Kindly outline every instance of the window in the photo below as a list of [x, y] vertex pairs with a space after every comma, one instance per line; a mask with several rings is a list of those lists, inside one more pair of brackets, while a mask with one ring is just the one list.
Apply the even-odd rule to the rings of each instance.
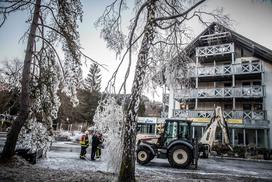
[[203, 131], [202, 127], [198, 126], [195, 126], [194, 129], [194, 137], [198, 139], [199, 141], [201, 139], [202, 135], [202, 129]]
[[258, 146], [256, 147], [266, 147], [265, 144], [266, 142], [265, 141], [267, 138], [266, 139], [267, 135], [266, 137], [263, 129], [258, 129], [257, 132], [257, 142]]
[[188, 106], [188, 109], [191, 110], [195, 109], [195, 104], [194, 103], [190, 103]]
[[177, 134], [178, 126], [177, 122], [169, 122], [166, 129], [164, 138], [166, 141], [165, 140], [165, 145], [168, 145], [168, 142], [169, 144], [172, 140], [177, 138]]
[[232, 110], [232, 104], [224, 104], [224, 110]]
[[262, 109], [262, 104], [254, 104], [253, 107], [254, 111], [261, 111]]
[[228, 83], [224, 83], [224, 87], [231, 87], [232, 85], [232, 83], [230, 82]]
[[256, 146], [256, 133], [254, 129], [246, 129], [246, 145]]
[[241, 57], [245, 56], [244, 55], [244, 51], [242, 47], [241, 49]]
[[253, 85], [261, 86], [261, 81], [255, 81], [254, 80]]
[[176, 121], [172, 121], [174, 122], [168, 122], [165, 129], [166, 129], [165, 132], [164, 138], [166, 142], [164, 143], [167, 145], [172, 141], [175, 139], [185, 139], [183, 138], [189, 139], [190, 133], [190, 129], [188, 123], [184, 122]]
[[180, 103], [180, 109], [182, 110], [186, 110], [187, 106], [185, 103]]
[[189, 138], [189, 134], [188, 125], [187, 123], [179, 123], [178, 134], [179, 135], [177, 135], [179, 139], [188, 139]]
[[178, 126], [177, 122], [169, 122], [167, 126], [167, 128], [165, 134], [166, 136], [164, 137], [171, 138], [175, 138], [177, 136], [177, 132]]
[[155, 134], [155, 124], [150, 124], [138, 123], [137, 128], [138, 126], [138, 133], [145, 134]]
[[243, 104], [243, 110], [251, 110], [251, 104]]
[[250, 82], [243, 82], [242, 84], [243, 88], [245, 85], [246, 87], [251, 85]]
[[243, 145], [244, 144], [243, 129], [234, 129], [234, 134], [235, 132], [234, 139], [234, 144], [237, 145]]

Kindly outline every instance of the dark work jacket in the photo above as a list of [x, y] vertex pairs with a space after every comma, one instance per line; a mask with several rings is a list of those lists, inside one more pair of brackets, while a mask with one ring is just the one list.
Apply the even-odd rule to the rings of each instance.
[[99, 139], [96, 135], [93, 135], [92, 140], [92, 147], [96, 147], [101, 143]]

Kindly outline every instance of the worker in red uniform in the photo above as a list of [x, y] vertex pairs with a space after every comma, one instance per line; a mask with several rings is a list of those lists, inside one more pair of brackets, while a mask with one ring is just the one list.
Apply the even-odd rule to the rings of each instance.
[[86, 159], [86, 155], [87, 151], [86, 151], [89, 146], [89, 138], [88, 136], [89, 132], [87, 131], [84, 132], [86, 133], [82, 135], [80, 139], [80, 144], [81, 148], [80, 159]]

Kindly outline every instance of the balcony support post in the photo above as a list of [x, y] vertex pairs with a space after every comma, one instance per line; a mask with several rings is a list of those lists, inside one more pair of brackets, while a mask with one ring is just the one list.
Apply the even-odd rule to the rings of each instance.
[[174, 94], [174, 88], [171, 84], [170, 86], [169, 97], [169, 104], [168, 117], [171, 118], [173, 117], [174, 113], [175, 106], [173, 105], [175, 105]]
[[256, 141], [255, 142], [257, 148], [258, 146], [258, 130], [256, 128], [255, 133], [255, 139]]
[[266, 83], [263, 82], [265, 82], [264, 77], [265, 79], [264, 74], [263, 63], [264, 62], [260, 61], [260, 65], [261, 77], [261, 84], [262, 86]]
[[235, 56], [234, 52], [231, 53], [232, 57], [232, 64], [236, 63], [235, 62]]
[[244, 128], [243, 130], [243, 143], [245, 147], [246, 145], [246, 132]]
[[264, 129], [264, 147], [267, 148], [268, 148], [268, 131], [267, 133], [268, 129]]
[[196, 76], [196, 88], [198, 88], [198, 69], [199, 65], [198, 56], [196, 56], [196, 73], [197, 71]]
[[235, 129], [233, 127], [232, 132], [232, 144], [234, 147], [235, 143]]
[[[198, 58], [199, 59], [197, 54], [196, 59], [196, 65], [197, 71], [196, 78], [196, 82], [195, 87], [197, 91], [196, 92], [198, 96], [198, 72], [199, 62]], [[195, 101], [195, 110], [197, 110], [198, 106], [198, 98], [196, 98]]]

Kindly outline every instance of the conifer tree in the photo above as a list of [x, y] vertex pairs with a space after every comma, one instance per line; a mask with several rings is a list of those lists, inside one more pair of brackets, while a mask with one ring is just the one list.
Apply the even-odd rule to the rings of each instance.
[[85, 88], [91, 92], [99, 92], [101, 88], [101, 78], [100, 69], [97, 64], [96, 65], [95, 63], [91, 65], [87, 78], [85, 80]]

